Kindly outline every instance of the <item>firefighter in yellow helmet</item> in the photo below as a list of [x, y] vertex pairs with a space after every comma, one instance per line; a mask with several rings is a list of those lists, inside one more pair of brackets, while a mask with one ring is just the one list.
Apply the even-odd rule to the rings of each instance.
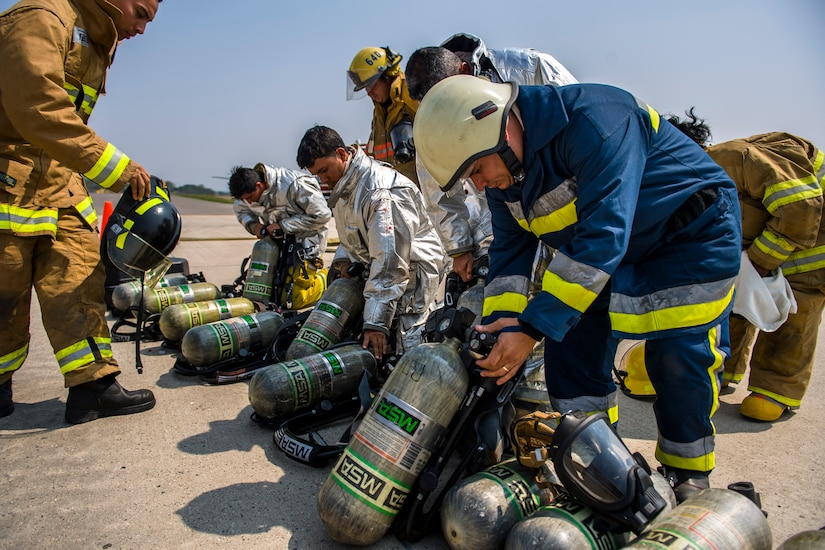
[[366, 47], [359, 51], [353, 59], [347, 72], [348, 78], [348, 90], [347, 99], [363, 98], [364, 92], [373, 100], [374, 106], [370, 137], [367, 146], [366, 153], [377, 160], [387, 162], [418, 185], [418, 180], [415, 163], [415, 150], [412, 138], [412, 125], [418, 105], [409, 95], [405, 76], [400, 66], [402, 56], [387, 47]]
[[29, 352], [30, 304], [34, 288], [40, 302], [43, 323], [68, 390], [65, 418], [68, 423], [85, 422], [103, 416], [129, 414], [152, 409], [156, 401], [150, 390], [127, 391], [114, 379], [120, 372], [112, 351], [104, 298], [105, 278], [94, 206], [81, 176], [115, 192], [130, 186], [134, 200], [150, 196], [150, 175], [146, 170], [86, 125], [104, 85], [106, 74], [119, 43], [142, 33], [157, 13], [160, 0], [21, 0], [0, 15], [0, 266], [3, 282], [0, 292], [0, 417], [13, 413], [11, 376], [22, 366]]

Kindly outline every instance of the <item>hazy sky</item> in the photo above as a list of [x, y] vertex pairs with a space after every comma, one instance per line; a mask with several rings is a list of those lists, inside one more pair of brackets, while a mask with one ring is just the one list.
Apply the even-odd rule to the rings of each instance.
[[[368, 140], [372, 107], [369, 98], [346, 102], [346, 68], [361, 47], [388, 45], [403, 55], [402, 68], [415, 48], [439, 44], [457, 31], [477, 34], [491, 48], [530, 47], [552, 54], [582, 82], [599, 82], [624, 87], [662, 113], [680, 114], [693, 104], [711, 126], [714, 142], [775, 130], [797, 133], [825, 149], [825, 0], [694, 0], [681, 2], [645, 0], [432, 1], [378, 2], [243, 0], [164, 0], [146, 33], [122, 44], [109, 75], [106, 96], [100, 99], [89, 124], [154, 174], [180, 185], [192, 182], [223, 191], [231, 166], [261, 162], [294, 168], [298, 142], [308, 126], [323, 124], [337, 129], [347, 142]], [[0, 0], [0, 10], [14, 4], [9, 0]]]

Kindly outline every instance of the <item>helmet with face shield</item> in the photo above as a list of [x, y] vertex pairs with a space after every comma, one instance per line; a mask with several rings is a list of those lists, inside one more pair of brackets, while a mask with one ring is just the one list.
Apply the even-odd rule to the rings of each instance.
[[152, 176], [150, 197], [140, 200], [133, 199], [129, 187], [125, 191], [107, 222], [101, 242], [101, 258], [107, 267], [119, 270], [143, 282], [151, 289], [171, 266], [168, 256], [176, 246], [180, 237], [182, 222], [180, 213], [170, 201], [165, 181]]
[[353, 59], [347, 72], [347, 100], [358, 99], [366, 96], [365, 89], [373, 85], [381, 76], [386, 75], [393, 77], [399, 75], [402, 56], [387, 47], [367, 47], [360, 50]]

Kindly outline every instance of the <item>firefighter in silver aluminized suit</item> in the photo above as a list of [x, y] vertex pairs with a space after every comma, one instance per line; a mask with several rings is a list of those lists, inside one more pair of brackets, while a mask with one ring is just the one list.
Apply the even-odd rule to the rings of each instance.
[[[497, 83], [511, 81], [519, 85], [561, 85], [577, 83], [577, 79], [551, 55], [533, 49], [521, 48], [488, 49], [480, 37], [460, 32], [450, 37], [438, 47], [420, 48], [411, 55], [406, 67], [407, 84], [411, 98], [419, 101], [434, 84], [455, 74], [469, 74], [485, 78]], [[416, 162], [419, 182], [431, 219], [436, 226], [447, 253], [453, 260], [453, 270], [466, 281], [471, 278], [474, 261], [486, 254], [492, 237], [492, 230], [485, 196], [470, 185], [455, 187], [453, 193], [444, 193], [421, 163]], [[469, 207], [483, 214], [479, 219], [471, 215]]]
[[295, 236], [298, 243], [303, 247], [305, 256], [309, 260], [322, 259], [327, 241], [327, 224], [331, 217], [331, 212], [316, 179], [301, 172], [259, 163], [252, 168], [258, 176], [258, 181], [245, 183], [241, 175], [233, 175], [229, 182], [231, 195], [236, 199], [233, 208], [238, 220], [251, 235], [261, 238], [280, 229], [286, 234]]
[[391, 326], [397, 321], [397, 354], [420, 343], [425, 322], [430, 312], [435, 310], [439, 287], [443, 274], [444, 252], [438, 235], [427, 214], [421, 193], [413, 182], [387, 165], [370, 158], [359, 147], [347, 147], [339, 134], [328, 127], [316, 126], [307, 130], [298, 148], [297, 163], [333, 189], [329, 201], [341, 243], [333, 261], [333, 267], [345, 272], [348, 264], [357, 262], [366, 266], [368, 273], [364, 292], [365, 300], [363, 332], [363, 347], [372, 349], [378, 360], [389, 352], [388, 342]]

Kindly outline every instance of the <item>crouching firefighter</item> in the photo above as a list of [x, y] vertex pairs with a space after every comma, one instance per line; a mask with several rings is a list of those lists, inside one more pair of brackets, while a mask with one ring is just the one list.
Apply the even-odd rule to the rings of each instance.
[[[740, 216], [735, 184], [699, 147], [650, 107], [622, 89], [596, 84], [573, 84], [556, 88], [492, 83], [460, 74], [437, 83], [422, 100], [413, 131], [420, 160], [446, 191], [469, 177], [476, 188], [486, 190], [494, 228], [481, 331], [499, 334], [491, 353], [477, 364], [502, 384], [516, 375], [538, 341], [544, 340], [547, 386], [554, 411], [604, 411], [614, 425], [618, 420], [618, 391], [611, 375], [619, 339], [645, 340], [645, 363], [659, 399], [653, 404], [658, 430], [656, 453], [680, 500], [709, 485], [708, 475], [715, 465], [715, 430], [711, 418], [718, 406], [718, 374], [730, 349], [726, 328], [740, 261]], [[543, 273], [541, 292], [527, 300], [534, 255], [541, 242], [558, 250]]]
[[327, 226], [332, 214], [316, 178], [293, 170], [257, 163], [254, 168], [234, 167], [229, 180], [230, 194], [236, 199], [233, 208], [237, 218], [247, 231], [259, 240], [254, 246], [249, 262], [243, 296], [268, 308], [270, 303], [290, 309], [302, 309], [316, 303], [327, 286], [327, 270], [323, 269], [323, 257], [327, 242]]

